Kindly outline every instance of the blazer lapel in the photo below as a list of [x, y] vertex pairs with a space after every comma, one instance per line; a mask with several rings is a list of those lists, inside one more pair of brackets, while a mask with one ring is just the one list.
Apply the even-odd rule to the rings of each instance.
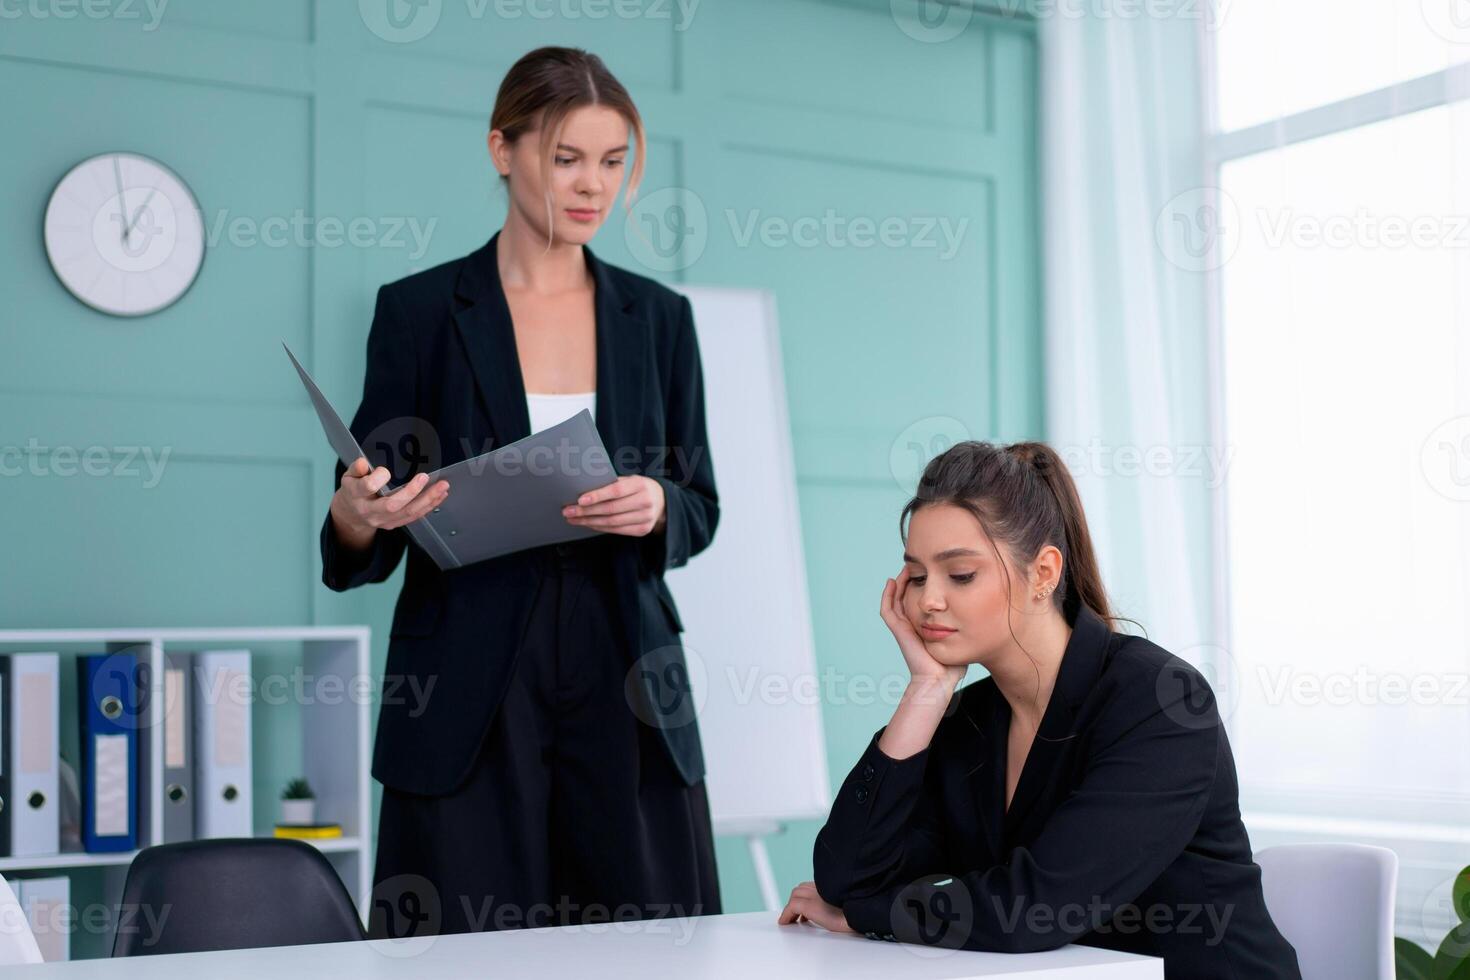
[[988, 694], [994, 701], [974, 704], [968, 718], [974, 749], [971, 757], [978, 760], [967, 776], [974, 782], [974, 794], [981, 817], [989, 853], [994, 856], [994, 862], [1000, 861], [1005, 853], [1003, 832], [1005, 745], [1005, 722], [1009, 712], [1004, 698], [992, 684]]
[[[620, 290], [609, 268], [584, 245], [583, 254], [595, 281], [596, 336], [596, 426], [616, 473], [624, 476], [642, 469], [645, 451], [641, 419], [645, 403], [658, 395], [658, 385], [647, 385], [645, 370], [652, 344], [648, 322], [633, 312], [633, 300]], [[633, 662], [646, 653], [641, 642], [642, 625], [637, 596], [637, 549], [630, 546], [616, 549], [613, 559], [620, 572], [615, 576], [624, 649]], [[663, 439], [662, 428], [656, 438]], [[620, 538], [625, 543], [634, 539]]]
[[[583, 254], [595, 280], [597, 389], [595, 419], [597, 428], [617, 472], [623, 476], [641, 467], [644, 453], [655, 448], [642, 445], [641, 418], [646, 397], [646, 371], [652, 341], [648, 322], [633, 311], [633, 300], [620, 289], [608, 266], [584, 245]], [[634, 456], [637, 465], [618, 465], [619, 456]]]
[[499, 448], [529, 434], [530, 424], [524, 385], [510, 313], [499, 278], [496, 256], [497, 232], [486, 244], [468, 256], [462, 266], [456, 285], [456, 300], [463, 304], [454, 311], [453, 318], [468, 358], [493, 435], [491, 448]]
[[[1076, 735], [1074, 728], [1077, 710], [1093, 687], [1100, 672], [1109, 632], [1103, 621], [1073, 597], [1068, 603], [1075, 608], [1072, 633], [1064, 653], [1056, 681], [1039, 729], [1028, 752], [1010, 807], [1004, 810], [1003, 833], [1008, 843], [1032, 810], [1042, 790], [1055, 775], [1056, 766], [1068, 742]], [[1001, 695], [997, 723], [1000, 745], [999, 805], [1004, 809], [1004, 775], [1010, 707]]]
[[[530, 420], [512, 320], [499, 275], [496, 254], [498, 231], [486, 244], [465, 258], [454, 292], [460, 304], [452, 316], [467, 355], [494, 436], [492, 448], [497, 448], [530, 435]], [[596, 356], [596, 427], [619, 473], [631, 467], [618, 467], [618, 446], [637, 445], [646, 364], [650, 342], [648, 323], [632, 311], [633, 300], [622, 293], [606, 265], [584, 246], [583, 255], [595, 282]]]

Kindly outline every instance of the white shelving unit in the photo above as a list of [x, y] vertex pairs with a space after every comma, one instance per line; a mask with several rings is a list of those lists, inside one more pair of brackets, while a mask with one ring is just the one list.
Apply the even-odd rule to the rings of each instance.
[[[271, 653], [299, 650], [303, 672], [314, 679], [340, 677], [342, 697], [300, 704], [301, 756], [296, 771], [305, 776], [316, 794], [318, 817], [342, 824], [343, 837], [311, 842], [326, 854], [366, 918], [371, 887], [369, 738], [371, 698], [352, 696], [373, 676], [370, 672], [370, 631], [366, 626], [305, 627], [53, 629], [0, 630], [0, 654], [27, 651], [56, 651], [62, 654], [62, 672], [76, 670], [67, 660], [73, 654], [134, 649], [148, 664], [146, 678], [163, 678], [164, 653], [271, 645]], [[140, 729], [139, 832], [141, 847], [163, 842], [163, 748], [157, 716], [145, 716]], [[69, 852], [43, 856], [0, 857], [0, 875], [97, 867], [108, 871], [108, 891], [120, 897], [125, 872], [137, 851], [100, 854]], [[161, 690], [148, 699], [150, 715], [163, 703]], [[273, 825], [255, 826], [256, 836], [272, 836]]]

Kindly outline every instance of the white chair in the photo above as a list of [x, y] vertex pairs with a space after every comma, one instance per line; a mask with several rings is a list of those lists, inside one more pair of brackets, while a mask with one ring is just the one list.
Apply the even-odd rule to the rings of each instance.
[[1306, 843], [1274, 846], [1258, 851], [1253, 858], [1261, 868], [1264, 897], [1273, 922], [1296, 950], [1303, 980], [1393, 980], [1395, 974], [1393, 929], [1398, 858], [1393, 851], [1383, 847], [1346, 843]]
[[43, 957], [23, 909], [7, 881], [0, 877], [0, 966], [31, 964], [43, 962]]

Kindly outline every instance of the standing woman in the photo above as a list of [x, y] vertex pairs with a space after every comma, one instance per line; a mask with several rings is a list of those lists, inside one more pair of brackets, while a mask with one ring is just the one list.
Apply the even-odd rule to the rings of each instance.
[[[719, 913], [721, 909], [699, 734], [688, 704], [679, 616], [662, 576], [711, 544], [719, 509], [706, 433], [700, 359], [689, 300], [648, 279], [608, 265], [586, 248], [617, 198], [630, 148], [636, 151], [627, 196], [635, 194], [646, 152], [638, 109], [598, 57], [578, 49], [540, 48], [513, 64], [499, 89], [488, 136], [489, 155], [509, 194], [508, 216], [499, 232], [471, 254], [379, 288], [369, 337], [363, 399], [350, 427], [361, 445], [384, 458], [342, 467], [321, 536], [324, 583], [337, 591], [387, 579], [407, 551], [407, 569], [393, 617], [372, 770], [383, 788], [372, 915], [372, 934], [387, 937]], [[618, 477], [563, 510], [567, 522], [603, 533], [442, 572], [403, 530], [459, 489], [418, 475], [515, 441], [585, 409], [591, 410]], [[390, 478], [404, 487], [379, 498]]]
[[[1075, 943], [1161, 957], [1168, 980], [1301, 980], [1296, 953], [1271, 921], [1239, 808], [1236, 767], [1212, 690], [1197, 669], [1144, 638], [1116, 632], [1077, 489], [1061, 458], [1043, 442], [996, 445], [967, 440], [931, 460], [899, 521], [908, 520], [901, 573], [885, 585], [879, 607], [913, 677], [889, 723], [875, 734], [842, 786], [814, 848], [814, 881], [798, 885], [779, 919], [884, 939], [985, 951], [1032, 952]], [[990, 676], [955, 691], [971, 663], [984, 665]]]

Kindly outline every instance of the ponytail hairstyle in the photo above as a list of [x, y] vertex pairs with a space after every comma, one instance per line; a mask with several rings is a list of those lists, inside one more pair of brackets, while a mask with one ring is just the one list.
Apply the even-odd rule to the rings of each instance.
[[[642, 177], [646, 148], [646, 139], [640, 115], [629, 94], [599, 57], [582, 49], [550, 46], [531, 50], [512, 65], [500, 85], [489, 123], [491, 130], [499, 129], [511, 145], [526, 133], [540, 128], [541, 173], [544, 186], [550, 183], [550, 169], [563, 122], [572, 109], [601, 104], [622, 114], [633, 134], [635, 155], [624, 196], [625, 210], [630, 210]], [[552, 220], [552, 202], [547, 195], [548, 228]]]
[[[1063, 559], [1062, 579], [1049, 600], [1065, 616], [1079, 604], [1087, 607], [1112, 629], [1120, 621], [1132, 622], [1114, 614], [1104, 588], [1079, 494], [1062, 458], [1044, 442], [1023, 442], [1002, 446], [973, 440], [962, 441], [928, 462], [915, 494], [904, 507], [899, 519], [901, 537], [907, 538], [907, 523], [914, 511], [943, 502], [967, 509], [978, 521], [991, 542], [1003, 570], [1010, 567], [996, 546], [1003, 543], [1016, 562], [1027, 566], [1048, 543], [1057, 547]], [[1008, 604], [1010, 597], [1010, 574], [1006, 576]]]

